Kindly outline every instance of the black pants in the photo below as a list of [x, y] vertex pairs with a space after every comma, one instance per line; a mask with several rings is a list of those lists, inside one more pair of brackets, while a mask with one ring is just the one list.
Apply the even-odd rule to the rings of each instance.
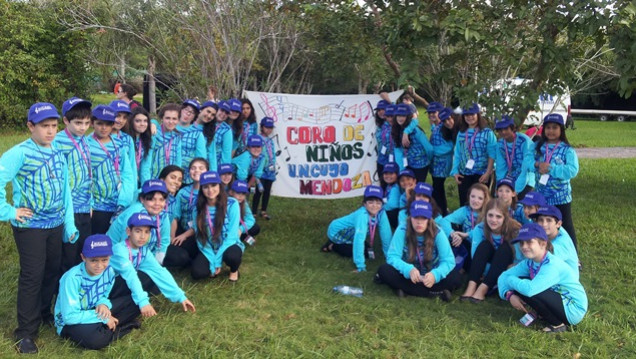
[[487, 263], [490, 263], [490, 268], [482, 283], [487, 285], [489, 289], [492, 288], [497, 284], [497, 280], [499, 277], [513, 261], [513, 256], [512, 247], [507, 243], [502, 243], [496, 251], [494, 247], [488, 240], [483, 240], [478, 246], [472, 259], [472, 262], [469, 273], [469, 280], [479, 283], [480, 278], [486, 267]]
[[178, 246], [170, 244], [166, 252], [166, 255], [163, 262], [163, 266], [168, 267], [179, 267], [184, 268], [190, 265], [193, 258], [195, 258], [198, 252], [198, 249], [196, 241], [195, 236], [191, 236], [186, 239]]
[[65, 226], [61, 225], [51, 229], [37, 229], [12, 227], [19, 256], [20, 272], [18, 280], [17, 305], [17, 316], [18, 326], [14, 333], [17, 339], [29, 338], [36, 338], [40, 322], [53, 320], [51, 309], [52, 300], [58, 289], [60, 274], [62, 254], [62, 240]]
[[394, 231], [396, 227], [397, 228], [399, 216], [399, 208], [397, 208], [392, 210], [386, 211], [386, 214], [389, 221], [389, 223]]
[[80, 254], [82, 250], [85, 240], [91, 233], [91, 220], [90, 213], [74, 213], [75, 225], [79, 232], [79, 236], [75, 243], [63, 243], [63, 253], [61, 273], [64, 273], [74, 266], [82, 262]]
[[110, 226], [110, 222], [114, 212], [96, 211], [94, 210], [91, 220], [92, 234], [105, 234], [108, 230]]
[[524, 189], [521, 191], [522, 192], [517, 194], [517, 201], [519, 201], [523, 199], [527, 193], [533, 190], [534, 188], [530, 186], [526, 185]]
[[[192, 262], [191, 271], [191, 275], [193, 279], [202, 279], [210, 277], [213, 274], [210, 270], [210, 263], [203, 253], [199, 252]], [[242, 260], [242, 249], [237, 245], [233, 245], [228, 247], [223, 254], [223, 262], [230, 267], [230, 271], [234, 272], [238, 270]]]
[[383, 171], [384, 165], [380, 164], [381, 163], [376, 162], [376, 169], [378, 177], [380, 184], [380, 185], [384, 190], [386, 187], [386, 183], [383, 178]]
[[560, 294], [550, 289], [548, 289], [532, 297], [527, 297], [515, 292], [521, 299], [535, 311], [545, 320], [551, 325], [556, 326], [563, 324], [569, 325], [563, 304], [563, 302]]
[[442, 212], [442, 216], [446, 216], [448, 213], [448, 206], [447, 201], [444, 184], [445, 184], [446, 177], [432, 177], [433, 181], [433, 192], [432, 194], [433, 198]]
[[111, 315], [119, 320], [119, 322], [115, 331], [111, 331], [105, 324], [101, 323], [66, 325], [62, 328], [61, 336], [69, 339], [75, 342], [79, 345], [87, 349], [98, 350], [104, 348], [114, 340], [118, 339], [129, 333], [131, 329], [119, 329], [134, 320], [140, 313], [139, 309], [132, 299], [130, 295], [111, 299], [112, 308], [111, 309]]
[[248, 235], [252, 237], [254, 237], [260, 233], [260, 228], [258, 224], [254, 223], [254, 225], [250, 228], [248, 229], [247, 233], [242, 233], [240, 237], [241, 240], [245, 240], [245, 239]]
[[428, 176], [428, 171], [429, 167], [428, 166], [421, 168], [419, 168], [407, 167], [413, 171], [417, 182], [426, 182], [427, 174]]
[[558, 205], [555, 206], [561, 211], [562, 217], [562, 226], [569, 234], [578, 253], [578, 248], [576, 235], [573, 223], [572, 217], [571, 202], [570, 203]]
[[400, 289], [409, 295], [423, 297], [429, 297], [434, 295], [438, 292], [445, 290], [453, 291], [459, 287], [461, 279], [458, 271], [454, 269], [443, 279], [437, 282], [430, 288], [428, 288], [421, 283], [414, 284], [411, 280], [406, 278], [392, 266], [385, 263], [378, 268], [378, 274], [382, 282], [386, 284], [393, 289]]
[[[263, 185], [262, 202], [261, 210], [266, 211], [267, 209], [273, 183], [273, 180], [264, 179], [260, 179], [261, 184]], [[258, 210], [258, 206], [261, 199], [261, 193], [258, 188], [258, 186], [256, 186], [254, 195], [252, 201], [252, 211], [255, 216], [259, 213]]]
[[[117, 298], [131, 296], [131, 291], [125, 280], [121, 276], [117, 276], [114, 284], [109, 295], [109, 299], [113, 300]], [[145, 272], [141, 271], [137, 271], [138, 278], [141, 283], [143, 290], [147, 292], [150, 295], [158, 295], [161, 293], [159, 289], [154, 282]]]
[[468, 200], [469, 190], [472, 185], [479, 182], [481, 175], [477, 174], [475, 175], [466, 175], [461, 179], [461, 183], [458, 186], [459, 206], [461, 207], [468, 204]]

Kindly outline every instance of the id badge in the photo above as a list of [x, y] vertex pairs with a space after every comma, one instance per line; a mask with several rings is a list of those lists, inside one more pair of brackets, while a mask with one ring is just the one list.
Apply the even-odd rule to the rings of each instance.
[[408, 160], [405, 156], [403, 159], [403, 167], [408, 167]]
[[473, 159], [469, 159], [466, 163], [465, 168], [471, 170], [472, 170], [475, 164], [475, 161]]
[[547, 185], [548, 181], [550, 177], [550, 175], [548, 174], [542, 174], [540, 178], [539, 183], [543, 185]]
[[380, 151], [382, 155], [385, 155], [387, 151], [387, 148], [384, 146], [382, 146], [381, 149], [381, 151]]
[[389, 162], [394, 162], [394, 156], [395, 155], [391, 154], [389, 156]]
[[527, 326], [531, 325], [536, 318], [535, 317], [532, 313], [527, 313], [519, 320], [521, 324], [527, 327]]
[[193, 221], [189, 221], [187, 222], [188, 228], [194, 228], [193, 225]]
[[383, 203], [385, 203], [385, 205], [388, 201], [388, 200], [385, 196], [383, 199]]
[[270, 172], [274, 172], [275, 168], [274, 169], [274, 165], [269, 165], [268, 167], [268, 171]]
[[370, 248], [367, 252], [368, 256], [369, 259], [373, 260], [375, 259], [375, 255], [373, 250], [371, 249]]

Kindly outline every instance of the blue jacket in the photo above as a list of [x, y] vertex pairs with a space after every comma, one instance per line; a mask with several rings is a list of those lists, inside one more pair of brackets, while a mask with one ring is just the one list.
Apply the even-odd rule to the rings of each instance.
[[[573, 271], [577, 279], [579, 278], [579, 269], [578, 265], [579, 261], [578, 255], [571, 238], [565, 229], [561, 227], [556, 237], [551, 242], [553, 246], [553, 254], [565, 262]], [[517, 263], [522, 262], [525, 258], [522, 253], [520, 248], [519, 243], [515, 243], [515, 258], [514, 262]]]
[[168, 165], [182, 166], [182, 134], [176, 130], [164, 133], [162, 127], [158, 127], [156, 133], [152, 138], [151, 152], [152, 156], [150, 168], [150, 179], [154, 179], [158, 178], [162, 169]]
[[[572, 190], [570, 180], [578, 175], [579, 167], [578, 158], [573, 148], [564, 143], [560, 143], [555, 151], [554, 149], [555, 145], [553, 144], [548, 145], [548, 150], [553, 151], [550, 161], [549, 179], [546, 185], [540, 183], [541, 175], [537, 169], [536, 174], [536, 185], [535, 190], [541, 193], [545, 198], [548, 205], [558, 205], [570, 203], [572, 200]], [[535, 161], [541, 162], [545, 162], [546, 158], [545, 145], [541, 147], [541, 155], [536, 156], [535, 147], [536, 144], [533, 144], [532, 150], [535, 155]]]
[[240, 221], [240, 229], [241, 233], [247, 233], [247, 231], [253, 227], [256, 222], [255, 217], [254, 217], [248, 202], [247, 203], [247, 199], [244, 203], [240, 204], [239, 205], [239, 210], [242, 204], [244, 212], [243, 216]]
[[177, 194], [176, 199], [173, 215], [172, 219], [176, 219], [181, 226], [181, 227], [185, 229], [190, 228], [194, 228], [192, 213], [193, 213], [196, 207], [196, 204], [199, 191], [198, 189], [193, 189], [192, 185], [181, 188]]
[[[93, 209], [101, 211], [114, 212], [118, 207], [127, 208], [133, 201], [134, 194], [137, 187], [132, 165], [129, 163], [130, 159], [129, 153], [125, 152], [113, 139], [113, 135], [108, 143], [102, 144], [92, 136], [88, 136], [88, 143], [90, 147], [93, 179]], [[108, 153], [104, 152], [103, 146]]]
[[126, 162], [130, 168], [133, 178], [133, 182], [135, 186], [133, 190], [131, 202], [135, 200], [136, 193], [134, 193], [134, 189], [138, 188], [136, 186], [139, 181], [138, 173], [139, 169], [136, 162], [135, 144], [133, 138], [129, 135], [123, 131], [119, 131], [116, 135], [110, 135], [114, 143], [119, 149], [121, 154], [127, 156]]
[[[500, 180], [507, 177], [513, 180], [515, 184], [514, 192], [521, 193], [526, 186], [535, 187], [535, 174], [533, 148], [533, 143], [527, 135], [517, 132], [514, 143], [509, 143], [503, 138], [498, 140], [496, 153], [495, 168], [496, 179]], [[512, 157], [512, 167], [508, 168], [507, 156]], [[514, 148], [514, 158], [513, 155], [513, 146]]]
[[[459, 208], [446, 216], [442, 219], [438, 221], [436, 220], [437, 224], [449, 235], [453, 232], [452, 224], [461, 225], [462, 229], [462, 232], [468, 233], [478, 224], [479, 212], [474, 211], [467, 205]], [[470, 237], [467, 238], [470, 240]]]
[[216, 160], [217, 166], [221, 164], [227, 164], [231, 163], [232, 157], [233, 135], [232, 129], [228, 124], [224, 122], [220, 123], [217, 122], [216, 132], [215, 133], [213, 142], [215, 143]]
[[[463, 132], [459, 132], [457, 137], [454, 151], [453, 166], [450, 175], [453, 176], [456, 174], [467, 175], [483, 175], [487, 170], [488, 159], [495, 161], [497, 144], [495, 135], [491, 129], [485, 128], [481, 130], [475, 135], [475, 129], [470, 128]], [[472, 169], [467, 169], [466, 165], [469, 159], [473, 159], [475, 162]], [[468, 150], [469, 146], [466, 142], [471, 143], [474, 135], [474, 145], [469, 154]]]
[[395, 160], [401, 170], [404, 169], [404, 158], [407, 157], [408, 167], [417, 169], [427, 167], [433, 157], [433, 148], [425, 134], [420, 128], [415, 128], [409, 136], [410, 142], [410, 146], [407, 148], [402, 147], [401, 144], [395, 148]]
[[384, 210], [388, 211], [400, 208], [400, 201], [401, 193], [399, 184], [396, 183], [392, 184], [388, 184], [384, 192]]
[[432, 126], [431, 141], [430, 141], [433, 148], [433, 156], [431, 168], [431, 173], [433, 177], [439, 177], [441, 178], [448, 177], [450, 174], [453, 162], [453, 152], [454, 144], [453, 140], [446, 140], [442, 135], [441, 130], [444, 125], [441, 122], [440, 124]]
[[[205, 137], [203, 135], [202, 130], [202, 126], [194, 124], [187, 127], [178, 126], [177, 130], [182, 133], [181, 148], [182, 152], [181, 157], [181, 162], [179, 166], [184, 169], [183, 183], [187, 185], [193, 182], [189, 175], [189, 171], [187, 170], [191, 161], [196, 157], [207, 158], [207, 149]], [[215, 166], [213, 170], [217, 170]]]
[[275, 181], [276, 177], [276, 149], [272, 138], [261, 135], [263, 142], [263, 147], [262, 151], [265, 158], [263, 173], [261, 178], [266, 179], [271, 181]]
[[265, 155], [262, 153], [256, 158], [253, 157], [249, 151], [245, 151], [239, 156], [232, 159], [232, 164], [236, 165], [236, 178], [240, 180], [247, 181], [249, 176], [253, 176], [259, 179], [262, 176], [265, 164]]
[[137, 137], [134, 142], [135, 150], [135, 162], [137, 170], [137, 177], [139, 180], [136, 187], [140, 187], [144, 182], [151, 179], [151, 162], [154, 155], [152, 153], [152, 145], [149, 150], [147, 155], [145, 151], [139, 137]]
[[92, 206], [92, 185], [90, 155], [90, 149], [85, 136], [77, 137], [66, 131], [60, 131], [56, 136], [52, 144], [65, 158], [68, 166], [69, 184], [73, 205], [74, 212], [83, 214], [90, 213]]
[[[152, 220], [158, 222], [159, 226], [159, 230], [155, 229], [151, 229], [151, 236], [146, 246], [154, 254], [162, 253], [158, 257], [163, 258], [170, 243], [170, 234], [171, 222], [169, 213], [163, 209], [158, 216], [151, 216]], [[128, 237], [126, 233], [127, 223], [130, 217], [135, 213], [139, 213], [139, 212], [148, 214], [148, 212], [140, 202], [136, 202], [124, 211], [114, 220], [106, 234], [111, 238], [114, 244], [122, 242]], [[157, 232], [161, 233], [158, 240]]]

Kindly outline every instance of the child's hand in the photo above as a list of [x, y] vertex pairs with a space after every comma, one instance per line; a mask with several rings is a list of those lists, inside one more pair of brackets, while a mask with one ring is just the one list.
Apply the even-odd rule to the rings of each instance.
[[109, 319], [111, 315], [111, 312], [107, 306], [103, 304], [101, 304], [97, 306], [95, 310], [99, 318], [103, 320], [104, 319]]
[[541, 174], [545, 174], [549, 173], [550, 168], [550, 164], [546, 162], [541, 162], [543, 163], [539, 163], [539, 173]]
[[451, 240], [452, 238], [451, 244], [453, 247], [457, 247], [460, 245], [461, 245], [463, 239], [459, 232], [455, 231], [451, 233]]
[[118, 325], [118, 319], [114, 317], [111, 317], [106, 324], [108, 328], [112, 331], [114, 331], [115, 330], [117, 325]]
[[410, 278], [412, 282], [412, 283], [416, 284], [416, 283], [420, 282], [420, 273], [418, 269], [416, 268], [412, 268], [409, 273]]
[[151, 134], [154, 135], [157, 133], [157, 126], [153, 123], [151, 123]]
[[425, 274], [422, 279], [422, 283], [428, 288], [431, 288], [435, 283], [436, 282], [435, 277], [431, 272], [429, 272]]
[[527, 311], [525, 307], [523, 302], [520, 297], [514, 294], [510, 297], [510, 302], [513, 307], [518, 310], [527, 313]]
[[155, 316], [157, 314], [154, 308], [149, 304], [147, 304], [147, 305], [141, 308], [141, 315], [146, 318]]
[[404, 133], [402, 139], [402, 146], [406, 148], [408, 148], [410, 145], [410, 140], [408, 134]]
[[177, 236], [172, 239], [171, 244], [175, 246], [179, 246], [184, 242], [187, 237], [182, 234], [178, 236]]
[[32, 210], [28, 208], [17, 208], [16, 211], [16, 216], [15, 218], [18, 222], [23, 223], [29, 218], [31, 218], [33, 214]]
[[186, 313], [188, 310], [188, 308], [190, 308], [191, 312], [196, 312], [196, 311], [195, 307], [193, 303], [187, 299], [181, 303], [184, 310]]
[[487, 183], [491, 175], [491, 173], [488, 169], [479, 179], [479, 182], [482, 183]]

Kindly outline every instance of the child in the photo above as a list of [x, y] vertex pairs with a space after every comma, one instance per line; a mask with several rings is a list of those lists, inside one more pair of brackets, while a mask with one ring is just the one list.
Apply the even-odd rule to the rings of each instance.
[[574, 149], [570, 146], [566, 136], [563, 118], [560, 114], [549, 114], [544, 119], [544, 130], [535, 147], [535, 163], [537, 183], [536, 190], [544, 196], [548, 204], [556, 206], [563, 215], [563, 228], [568, 232], [578, 252], [577, 241], [574, 226], [573, 226], [571, 205], [572, 199], [572, 189], [569, 181], [578, 174], [579, 167], [578, 158]]
[[253, 135], [248, 138], [247, 147], [247, 151], [232, 160], [232, 164], [236, 166], [237, 170], [236, 174], [236, 178], [240, 180], [247, 181], [250, 188], [254, 187], [256, 185], [260, 185], [260, 181], [265, 165], [265, 156], [262, 152], [263, 140], [259, 135]]
[[[260, 216], [267, 220], [271, 219], [267, 212], [267, 211], [271, 190], [273, 183], [276, 179], [276, 150], [272, 138], [270, 137], [274, 128], [274, 120], [269, 117], [264, 117], [261, 121], [260, 127], [263, 144], [265, 160], [263, 168], [263, 173], [260, 178], [260, 182], [263, 188], [262, 192], [260, 186], [256, 186], [256, 190], [252, 202], [252, 213], [258, 213], [258, 207], [262, 195], [263, 199], [261, 209]], [[223, 181], [223, 175], [221, 175], [222, 179]], [[244, 101], [244, 107], [246, 104]]]
[[437, 102], [432, 102], [427, 106], [427, 110], [426, 110], [430, 125], [431, 125], [431, 130], [437, 126], [440, 125], [441, 121], [443, 121], [440, 117], [440, 112], [444, 110], [445, 109], [443, 105], [441, 103]]
[[478, 104], [473, 104], [469, 107], [464, 109], [459, 122], [458, 133], [454, 151], [453, 164], [451, 175], [455, 177], [458, 188], [460, 206], [465, 206], [468, 189], [475, 183], [483, 183], [488, 185], [490, 181], [496, 155], [496, 139], [492, 130], [487, 127], [487, 122], [481, 115]]
[[[140, 314], [140, 310], [135, 303], [130, 295], [119, 296], [109, 299], [117, 274], [116, 270], [109, 263], [113, 254], [111, 240], [107, 235], [98, 234], [87, 237], [81, 255], [83, 262], [72, 268], [62, 276], [58, 295], [55, 306], [55, 325], [59, 336], [70, 339], [86, 349], [98, 350], [105, 347], [114, 340], [122, 337], [141, 324], [135, 318]], [[137, 282], [136, 291], [140, 296], [135, 298], [147, 317], [153, 315], [154, 309], [150, 306], [147, 294], [141, 288], [141, 284]]]
[[459, 273], [455, 268], [455, 258], [445, 234], [439, 230], [432, 218], [433, 212], [431, 204], [423, 201], [414, 201], [411, 205], [408, 218], [405, 223], [401, 223], [392, 238], [387, 258], [387, 263], [380, 266], [378, 270], [378, 276], [381, 282], [385, 283], [395, 290], [398, 296], [402, 297], [406, 294], [415, 296], [426, 297], [438, 296], [447, 303], [451, 298], [451, 291], [459, 287], [460, 279]]
[[[432, 125], [431, 134], [431, 144], [433, 147], [433, 155], [431, 167], [431, 174], [433, 182], [433, 196], [445, 217], [448, 213], [448, 207], [444, 184], [446, 179], [450, 175], [453, 159], [453, 150], [455, 143], [456, 134], [454, 130], [454, 121], [451, 115], [452, 111], [447, 108], [443, 108], [435, 113], [437, 118], [438, 124]], [[429, 120], [431, 117], [431, 113], [429, 113]], [[431, 103], [430, 107], [435, 103]]]
[[258, 134], [258, 125], [251, 101], [247, 99], [240, 100], [241, 104], [241, 113], [240, 117], [242, 121], [242, 130], [239, 139], [238, 146], [236, 150], [235, 155], [236, 156], [244, 152], [247, 144], [247, 140], [250, 135], [254, 135]]
[[[382, 208], [383, 204], [382, 200], [383, 194], [381, 187], [370, 185], [365, 189], [362, 207], [348, 215], [334, 220], [330, 223], [327, 234], [329, 239], [321, 249], [324, 253], [334, 251], [342, 256], [349, 257], [353, 257], [353, 261], [357, 272], [366, 271], [365, 258], [375, 259], [374, 248], [374, 240], [376, 233], [376, 227], [379, 227], [379, 232], [382, 243], [382, 249], [386, 259], [388, 249], [391, 239], [391, 229], [385, 212]], [[368, 233], [370, 240], [367, 245], [366, 239]]]
[[135, 187], [134, 176], [132, 168], [128, 162], [129, 158], [114, 141], [111, 134], [115, 119], [115, 113], [109, 106], [99, 105], [93, 109], [91, 122], [95, 132], [87, 139], [90, 149], [93, 180], [93, 211], [91, 219], [92, 234], [106, 234], [114, 214], [120, 212], [131, 204]]
[[81, 262], [80, 254], [85, 238], [91, 234], [91, 220], [90, 216], [92, 197], [92, 173], [90, 159], [90, 150], [84, 135], [90, 126], [92, 104], [89, 101], [74, 97], [64, 102], [62, 107], [63, 119], [66, 128], [55, 136], [52, 146], [62, 153], [68, 165], [68, 177], [73, 205], [75, 225], [79, 232], [79, 238], [73, 243], [63, 243], [62, 273]]
[[375, 120], [376, 128], [375, 135], [377, 147], [377, 172], [380, 177], [380, 182], [382, 187], [385, 187], [382, 177], [383, 171], [383, 166], [387, 163], [393, 161], [389, 161], [389, 154], [388, 152], [391, 142], [390, 138], [391, 134], [391, 123], [386, 118], [386, 113], [387, 107], [391, 105], [391, 103], [381, 99], [377, 104], [375, 110]]
[[217, 165], [227, 163], [231, 163], [232, 157], [233, 136], [232, 127], [225, 122], [231, 110], [230, 104], [222, 100], [218, 105], [219, 110], [216, 115], [216, 126], [214, 138], [216, 154], [216, 159]]
[[217, 126], [215, 119], [218, 107], [217, 104], [211, 101], [206, 101], [202, 106], [198, 117], [194, 126], [201, 131], [204, 138], [206, 150], [206, 156], [202, 156], [207, 159], [210, 168], [217, 169], [217, 159], [216, 144], [214, 140]]
[[[513, 263], [514, 251], [510, 241], [517, 236], [520, 224], [510, 217], [507, 205], [499, 199], [492, 199], [487, 204], [483, 212], [485, 216], [483, 223], [479, 223], [470, 234], [472, 239], [471, 253], [472, 261], [469, 272], [469, 282], [464, 293], [459, 299], [464, 300], [469, 300], [473, 303], [479, 303], [484, 300], [489, 290], [496, 285], [499, 275]], [[485, 272], [484, 280], [479, 284], [480, 279]]]
[[132, 137], [124, 131], [121, 131], [128, 125], [128, 117], [130, 116], [131, 112], [129, 105], [124, 100], [114, 100], [108, 105], [116, 112], [115, 122], [113, 126], [112, 135], [113, 140], [120, 150], [122, 154], [126, 154], [128, 158], [127, 162], [133, 168], [131, 168], [134, 178], [135, 185], [139, 181], [137, 175], [139, 169], [136, 167], [134, 142]]
[[169, 219], [171, 223], [177, 210], [177, 201], [176, 197], [177, 193], [182, 186], [184, 176], [184, 172], [182, 168], [178, 166], [174, 165], [169, 165], [162, 169], [159, 179], [165, 183], [168, 195], [166, 201], [165, 209], [169, 215]]
[[519, 203], [523, 205], [524, 215], [523, 221], [520, 223], [525, 224], [532, 222], [530, 218], [532, 214], [536, 213], [539, 207], [546, 206], [546, 202], [544, 197], [539, 192], [533, 191], [529, 191], [525, 196]]
[[[472, 185], [468, 192], [467, 205], [461, 207], [443, 218], [442, 220], [438, 221], [438, 225], [444, 230], [444, 232], [449, 234], [453, 247], [458, 247], [463, 244], [470, 250], [471, 244], [469, 234], [479, 222], [483, 206], [490, 201], [490, 194], [488, 188], [483, 184], [477, 183]], [[453, 225], [459, 226], [461, 230], [453, 231]]]
[[228, 192], [231, 187], [231, 185], [234, 180], [234, 177], [233, 168], [231, 164], [222, 164], [220, 165], [219, 166], [219, 173], [221, 181], [221, 184], [224, 190]]
[[[430, 184], [423, 182], [418, 182], [413, 189], [413, 196], [409, 200], [405, 209], [401, 210], [399, 214], [399, 223], [405, 223], [407, 219], [408, 215], [406, 208], [410, 208], [413, 201], [422, 201], [430, 203], [433, 212], [432, 217], [436, 222], [442, 220], [441, 210], [439, 208], [432, 197], [433, 188]], [[446, 235], [444, 231], [442, 229], [442, 234]]]
[[[182, 168], [187, 168], [194, 157], [206, 157], [207, 154], [205, 138], [202, 132], [202, 127], [198, 126], [192, 125], [193, 120], [199, 116], [200, 106], [197, 100], [189, 99], [184, 101], [181, 107], [179, 119], [179, 124], [176, 129], [182, 134], [182, 158], [180, 166]], [[183, 182], [186, 186], [192, 183], [188, 173], [185, 173]]]
[[227, 123], [231, 126], [233, 134], [232, 157], [240, 155], [245, 149], [247, 139], [249, 135], [248, 133], [244, 132], [244, 119], [242, 115], [242, 105], [241, 101], [235, 98], [231, 98], [227, 102], [230, 108], [230, 111], [228, 116]]
[[137, 170], [137, 178], [138, 180], [136, 184], [137, 188], [143, 183], [150, 178], [150, 164], [153, 156], [150, 154], [152, 143], [152, 137], [149, 113], [142, 106], [138, 106], [132, 110], [130, 122], [128, 126], [128, 130], [124, 129], [133, 139], [135, 152], [135, 167]]
[[172, 164], [178, 166], [182, 166], [182, 135], [176, 128], [178, 121], [180, 106], [172, 102], [161, 107], [158, 114], [161, 119], [161, 126], [153, 136], [152, 157], [151, 161], [150, 178], [158, 178], [161, 170], [168, 165]]
[[497, 182], [496, 187], [497, 198], [501, 199], [508, 207], [508, 211], [511, 217], [520, 223], [523, 223], [525, 216], [522, 203], [517, 203], [517, 194], [514, 189], [514, 184], [512, 180], [508, 178], [503, 178]]
[[386, 214], [392, 229], [398, 228], [398, 215], [400, 211], [400, 205], [401, 191], [398, 182], [398, 174], [399, 168], [397, 164], [393, 162], [388, 162], [383, 167], [383, 178], [385, 185], [383, 200]]
[[[498, 289], [501, 298], [509, 301], [514, 308], [525, 313], [524, 319], [530, 315], [531, 320], [539, 316], [549, 324], [542, 331], [549, 333], [555, 333], [567, 331], [568, 325], [576, 325], [581, 321], [587, 311], [588, 303], [585, 291], [572, 269], [562, 260], [557, 256], [551, 253], [551, 245], [543, 229], [538, 224], [526, 224], [521, 229], [518, 236], [513, 242], [519, 242], [523, 254], [526, 259], [522, 262], [502, 273], [498, 281]], [[532, 309], [536, 314], [529, 312], [526, 306]]]
[[529, 216], [538, 224], [541, 225], [547, 235], [548, 239], [553, 247], [553, 253], [571, 267], [578, 280], [579, 273], [579, 261], [576, 249], [571, 238], [568, 234], [562, 227], [562, 218], [561, 213], [556, 206], [540, 206], [535, 213]]
[[517, 193], [520, 200], [535, 186], [534, 161], [534, 157], [532, 151], [532, 142], [529, 137], [524, 134], [517, 132], [514, 120], [508, 116], [503, 115], [501, 120], [495, 123], [495, 129], [500, 138], [497, 142], [496, 160], [495, 164], [496, 174], [496, 178], [498, 181], [504, 178], [508, 178], [512, 180], [513, 184], [513, 191]]
[[[0, 160], [0, 221], [10, 221], [20, 260], [20, 272], [18, 280], [17, 309], [18, 328], [14, 332], [17, 342], [17, 348], [20, 353], [37, 353], [38, 349], [34, 342], [41, 322], [52, 323], [51, 302], [56, 290], [60, 272], [63, 242], [74, 242], [79, 235], [75, 226], [72, 198], [69, 182], [68, 169], [64, 155], [51, 145], [57, 131], [57, 122], [60, 117], [55, 106], [49, 103], [36, 103], [29, 108], [27, 127], [31, 133], [31, 138], [13, 147], [3, 154]], [[6, 202], [5, 185], [12, 181], [13, 195], [13, 205]]]
[[433, 148], [430, 143], [423, 130], [418, 127], [414, 128], [408, 136], [410, 144], [406, 147], [402, 142], [402, 137], [406, 129], [414, 122], [413, 115], [407, 105], [401, 104], [396, 106], [395, 115], [395, 120], [392, 126], [392, 134], [393, 140], [396, 145], [395, 156], [396, 162], [402, 169], [407, 167], [413, 171], [418, 182], [425, 182], [428, 172], [428, 167], [433, 156]]
[[249, 207], [246, 203], [246, 196], [249, 191], [247, 183], [244, 181], [238, 180], [233, 182], [230, 190], [229, 195], [238, 201], [240, 210], [240, 224], [239, 231], [241, 232], [240, 239], [249, 245], [253, 245], [255, 242], [255, 236], [260, 232], [260, 228], [256, 222], [254, 217]]
[[199, 253], [192, 262], [191, 275], [193, 279], [202, 279], [208, 277], [215, 277], [220, 274], [223, 262], [230, 267], [229, 281], [237, 282], [239, 278], [239, 268], [245, 246], [239, 239], [239, 227], [240, 211], [238, 203], [234, 198], [228, 198], [226, 192], [220, 186], [221, 181], [216, 171], [209, 171], [202, 174], [200, 178], [201, 189], [197, 198], [196, 208], [193, 212], [194, 224], [187, 232], [186, 236], [194, 235], [196, 236]]

